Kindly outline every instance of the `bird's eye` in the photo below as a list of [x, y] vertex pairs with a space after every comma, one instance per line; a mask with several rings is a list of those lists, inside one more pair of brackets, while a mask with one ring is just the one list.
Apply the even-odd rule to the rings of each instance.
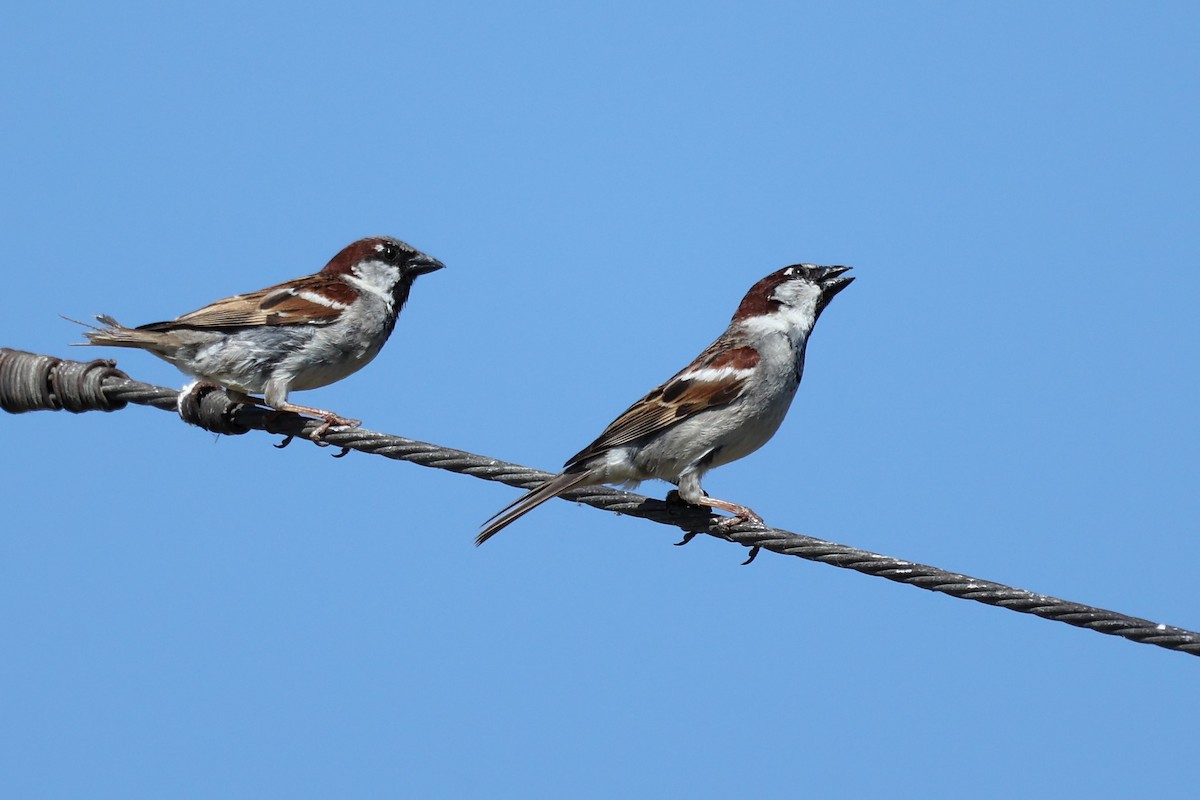
[[400, 254], [399, 248], [395, 245], [391, 243], [384, 243], [381, 247], [381, 254], [384, 260], [390, 263], [394, 263], [399, 260]]

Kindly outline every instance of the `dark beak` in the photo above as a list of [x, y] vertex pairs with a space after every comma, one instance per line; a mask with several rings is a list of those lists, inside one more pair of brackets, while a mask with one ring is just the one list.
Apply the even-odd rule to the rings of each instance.
[[854, 280], [854, 276], [844, 276], [845, 273], [853, 268], [849, 266], [831, 266], [825, 268], [821, 275], [817, 279], [824, 291], [828, 293], [830, 298]]
[[438, 260], [422, 253], [421, 253], [408, 260], [406, 267], [406, 272], [413, 276], [426, 274], [445, 268], [444, 264]]
[[853, 281], [855, 277], [843, 275], [853, 267], [845, 266], [830, 266], [824, 268], [820, 275], [815, 277], [822, 290], [818, 313], [825, 308], [835, 295], [848, 286]]

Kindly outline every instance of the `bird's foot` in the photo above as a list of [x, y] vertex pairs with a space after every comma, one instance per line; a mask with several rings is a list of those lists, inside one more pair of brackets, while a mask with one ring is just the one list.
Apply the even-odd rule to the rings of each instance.
[[[274, 412], [273, 416], [289, 412], [321, 419], [321, 424], [305, 436], [318, 446], [327, 448], [331, 443], [324, 440], [324, 436], [332, 429], [344, 427], [351, 428], [361, 426], [361, 420], [346, 418], [330, 411], [287, 403], [284, 403], [277, 407], [266, 406]], [[286, 447], [294, 439], [294, 435], [289, 434], [275, 447], [280, 448]], [[350, 447], [342, 446], [339, 452], [333, 457], [338, 458], [344, 457], [349, 451]], [[248, 398], [253, 402], [257, 398]]]
[[[338, 427], [356, 428], [362, 424], [360, 420], [345, 418], [330, 412], [325, 412], [324, 422], [308, 436], [314, 443], [321, 447], [325, 447], [331, 444], [323, 439], [326, 433], [333, 428]], [[341, 446], [340, 451], [332, 457], [341, 458], [347, 455], [350, 451], [349, 446]]]
[[343, 427], [353, 428], [362, 425], [360, 420], [343, 417], [331, 411], [284, 402], [274, 407], [277, 412], [290, 412], [320, 419], [322, 423], [310, 433], [306, 437], [322, 446], [326, 446], [330, 443], [323, 442], [323, 438], [331, 429]]
[[[718, 533], [731, 541], [735, 541], [732, 535], [734, 530], [744, 524], [749, 524], [762, 529], [767, 528], [763, 520], [758, 514], [746, 507], [725, 501], [716, 500], [706, 496], [701, 502], [714, 508], [730, 512], [733, 516], [722, 520], [715, 526]], [[748, 565], [755, 560], [761, 549], [757, 544], [751, 547], [749, 556], [741, 565]]]
[[326, 446], [330, 443], [323, 441], [323, 437], [333, 428], [355, 428], [361, 426], [361, 420], [346, 418], [337, 415], [327, 411], [325, 414], [319, 415], [324, 422], [320, 425], [309, 434], [309, 438], [320, 445]]
[[749, 509], [744, 507], [738, 507], [739, 510], [735, 512], [735, 516], [724, 519], [720, 522], [716, 526], [719, 531], [726, 533], [743, 524], [748, 523], [758, 527], [765, 528], [767, 527], [761, 517]]

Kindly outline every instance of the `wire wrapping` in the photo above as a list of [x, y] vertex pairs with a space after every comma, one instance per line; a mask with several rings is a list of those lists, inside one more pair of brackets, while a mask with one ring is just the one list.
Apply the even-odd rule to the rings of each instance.
[[116, 369], [114, 361], [101, 359], [85, 362], [70, 361], [54, 357], [0, 348], [0, 408], [11, 413], [20, 413], [33, 410], [66, 410], [76, 414], [91, 410], [112, 411], [125, 407], [123, 402], [111, 400], [103, 393], [104, 381], [113, 377], [128, 378], [125, 374]]
[[[676, 527], [690, 533], [704, 533], [750, 547], [824, 563], [959, 598], [992, 605], [1143, 643], [1200, 656], [1200, 633], [1020, 589], [783, 530], [743, 526], [720, 532], [713, 516], [697, 508], [603, 487], [588, 487], [563, 493], [563, 499]], [[11, 413], [66, 408], [77, 413], [86, 410], [115, 410], [129, 403], [179, 412], [188, 422], [222, 433], [236, 433], [253, 428], [287, 436], [305, 436], [320, 427], [320, 421], [234, 402], [222, 390], [208, 391], [197, 402], [180, 402], [180, 392], [135, 381], [106, 361], [79, 363], [0, 347], [0, 407]], [[323, 438], [328, 444], [528, 489], [551, 477], [549, 473], [459, 450], [359, 428], [330, 430]]]

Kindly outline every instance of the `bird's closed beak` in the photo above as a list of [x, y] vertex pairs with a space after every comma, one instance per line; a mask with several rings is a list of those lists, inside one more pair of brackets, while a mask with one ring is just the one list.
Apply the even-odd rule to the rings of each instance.
[[407, 271], [411, 274], [416, 275], [420, 275], [430, 273], [444, 268], [446, 266], [442, 262], [429, 256], [423, 255], [422, 257], [410, 260], [406, 266]]

